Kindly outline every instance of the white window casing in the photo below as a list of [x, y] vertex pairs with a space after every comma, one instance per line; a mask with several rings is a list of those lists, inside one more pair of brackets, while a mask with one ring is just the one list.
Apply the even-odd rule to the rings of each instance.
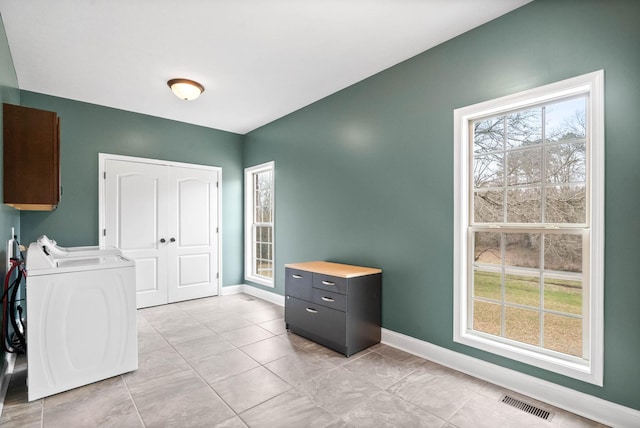
[[[454, 341], [468, 346], [486, 351], [599, 386], [603, 384], [603, 307], [604, 283], [604, 70], [587, 74], [507, 96], [454, 110]], [[586, 189], [585, 224], [570, 225], [536, 224], [529, 226], [525, 224], [474, 224], [471, 212], [474, 189], [471, 183], [474, 155], [471, 145], [473, 139], [471, 124], [476, 120], [522, 110], [532, 106], [544, 105], [556, 101], [586, 95]], [[470, 287], [474, 261], [473, 234], [478, 231], [505, 232], [535, 231], [540, 234], [566, 229], [567, 233], [582, 234], [583, 247], [582, 275], [583, 281], [582, 313], [583, 335], [583, 354], [578, 357], [511, 340], [474, 330], [470, 321], [471, 293]]]
[[[244, 192], [245, 196], [245, 244], [244, 248], [245, 262], [245, 279], [269, 287], [274, 287], [275, 235], [275, 163], [273, 161], [245, 168], [244, 180], [245, 184]], [[260, 199], [266, 199], [266, 205], [262, 207], [270, 213], [264, 218], [256, 218], [256, 191], [262, 192]], [[270, 177], [270, 182], [268, 188], [256, 189], [256, 178], [260, 175]], [[266, 254], [258, 254], [257, 248], [270, 248]], [[266, 231], [267, 239], [262, 236]]]

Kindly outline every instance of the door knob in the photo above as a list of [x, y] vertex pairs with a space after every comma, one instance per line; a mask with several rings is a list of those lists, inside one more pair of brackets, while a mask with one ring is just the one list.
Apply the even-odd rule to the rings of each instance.
[[170, 237], [170, 242], [175, 242], [176, 240], [176, 239], [172, 237], [171, 239]]
[[161, 238], [160, 241], [161, 243], [165, 243], [167, 241], [163, 238]]

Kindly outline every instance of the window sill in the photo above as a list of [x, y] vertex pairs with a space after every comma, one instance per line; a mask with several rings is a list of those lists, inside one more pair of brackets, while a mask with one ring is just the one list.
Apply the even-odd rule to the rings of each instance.
[[247, 281], [260, 285], [268, 287], [273, 288], [275, 287], [274, 282], [273, 280], [268, 280], [260, 277], [254, 276], [245, 276], [245, 281]]
[[454, 342], [462, 344], [536, 367], [540, 368], [585, 382], [599, 386], [603, 386], [603, 382], [602, 369], [595, 367], [587, 361], [579, 358], [563, 358], [544, 353], [518, 346], [485, 337], [481, 334], [467, 331], [455, 335]]

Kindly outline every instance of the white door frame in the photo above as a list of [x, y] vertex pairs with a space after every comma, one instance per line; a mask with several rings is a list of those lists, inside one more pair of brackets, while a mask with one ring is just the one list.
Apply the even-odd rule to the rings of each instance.
[[[134, 162], [168, 166], [192, 168], [206, 170], [216, 171], [218, 175], [219, 183], [222, 183], [222, 168], [213, 166], [170, 161], [146, 158], [103, 153], [99, 153], [99, 174], [98, 178], [99, 182], [99, 226], [98, 233], [100, 245], [105, 245], [105, 237], [103, 232], [105, 228], [106, 220], [105, 216], [106, 210], [105, 204], [106, 184], [106, 180], [104, 180], [107, 160], [114, 160]], [[216, 226], [218, 230], [217, 256], [219, 279], [218, 277], [217, 294], [220, 297], [222, 290], [223, 275], [222, 260], [222, 235], [223, 231], [222, 224], [222, 185], [217, 186], [217, 213], [218, 223]]]

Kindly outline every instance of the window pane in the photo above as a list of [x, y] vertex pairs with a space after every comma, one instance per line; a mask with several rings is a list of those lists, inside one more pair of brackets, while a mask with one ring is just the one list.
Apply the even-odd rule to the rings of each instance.
[[473, 124], [474, 129], [473, 142], [473, 150], [475, 154], [503, 150], [504, 132], [504, 117], [497, 117], [478, 121]]
[[587, 96], [563, 101], [551, 104], [545, 106], [545, 132], [547, 141], [556, 141], [578, 139], [582, 139], [586, 137], [586, 104]]
[[586, 181], [586, 143], [564, 143], [547, 147], [545, 151], [545, 172], [546, 182], [555, 184], [566, 183], [582, 183]]
[[501, 305], [477, 300], [474, 300], [473, 313], [473, 329], [479, 331], [499, 336], [501, 335]]
[[582, 273], [582, 257], [583, 251], [582, 238], [582, 234], [550, 233], [544, 234], [544, 264], [545, 270]]
[[255, 222], [260, 223], [262, 223], [262, 208], [260, 204], [259, 192], [257, 190], [254, 194], [255, 198], [254, 198]]
[[505, 276], [505, 302], [514, 303], [534, 307], [540, 307], [540, 274], [508, 273]]
[[481, 297], [501, 301], [501, 273], [498, 271], [492, 271], [480, 268], [476, 268], [474, 271], [474, 297]]
[[513, 113], [506, 116], [507, 128], [507, 133], [506, 148], [514, 148], [542, 143], [542, 108], [536, 108], [527, 110]]
[[541, 192], [539, 187], [532, 188], [510, 189], [507, 192], [507, 222], [512, 223], [541, 223]]
[[507, 153], [507, 185], [511, 186], [518, 185], [526, 185], [539, 184], [541, 181], [541, 170], [542, 148], [515, 151]]
[[544, 308], [577, 315], [582, 315], [583, 289], [581, 276], [582, 270], [582, 236], [575, 234], [545, 234], [544, 243], [545, 248], [544, 255], [545, 260], [544, 283]]
[[505, 337], [525, 343], [535, 345], [539, 345], [540, 337], [539, 312], [531, 310], [512, 307], [506, 307], [505, 322]]
[[582, 315], [582, 299], [583, 295], [582, 282], [579, 280], [573, 280], [557, 275], [544, 273], [544, 305], [546, 309], [578, 315]]
[[271, 243], [271, 226], [259, 226], [258, 228], [257, 226], [257, 231], [256, 238], [258, 242], [269, 243]]
[[540, 268], [540, 246], [541, 234], [531, 233], [505, 233], [505, 265], [529, 268]]
[[582, 319], [546, 313], [544, 316], [544, 348], [553, 350], [567, 354], [582, 357], [582, 347], [583, 343], [582, 332]]
[[504, 186], [503, 177], [504, 171], [503, 158], [503, 154], [490, 154], [492, 155], [477, 156], [474, 160], [474, 188], [499, 187]]
[[261, 247], [261, 251], [259, 255], [260, 258], [266, 260], [270, 260], [271, 258], [271, 245], [269, 244], [262, 244]]
[[545, 223], [586, 223], [586, 185], [568, 185], [566, 186], [551, 186], [546, 188], [545, 209]]
[[477, 223], [502, 223], [504, 220], [504, 208], [503, 204], [504, 196], [504, 191], [501, 190], [497, 191], [480, 191], [474, 192], [474, 207], [473, 220]]
[[272, 262], [268, 261], [260, 261], [260, 266], [258, 270], [258, 274], [262, 276], [266, 276], [267, 277], [272, 278], [273, 272], [272, 266]]
[[476, 232], [474, 236], [474, 263], [490, 264], [501, 265], [502, 261], [501, 256], [501, 233], [487, 232]]

